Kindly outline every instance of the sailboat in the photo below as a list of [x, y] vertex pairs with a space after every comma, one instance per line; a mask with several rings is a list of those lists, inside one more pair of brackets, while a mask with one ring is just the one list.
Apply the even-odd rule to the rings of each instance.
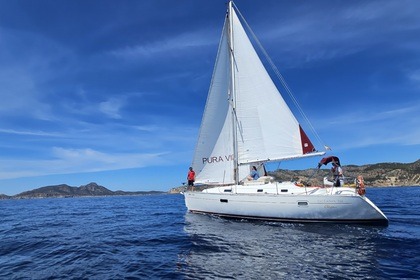
[[[217, 55], [192, 164], [196, 174], [195, 184], [212, 186], [202, 191], [184, 191], [186, 206], [190, 212], [208, 214], [229, 218], [266, 220], [270, 221], [356, 223], [380, 225], [388, 225], [388, 219], [377, 206], [364, 195], [360, 195], [354, 188], [338, 187], [332, 185], [324, 187], [302, 187], [293, 182], [278, 182], [265, 174], [264, 163], [275, 162], [324, 155], [327, 151], [317, 151], [309, 138], [285, 101], [264, 66], [245, 29], [248, 25], [234, 3], [229, 1]], [[258, 170], [261, 177], [256, 180], [249, 180], [248, 175], [253, 167]]]

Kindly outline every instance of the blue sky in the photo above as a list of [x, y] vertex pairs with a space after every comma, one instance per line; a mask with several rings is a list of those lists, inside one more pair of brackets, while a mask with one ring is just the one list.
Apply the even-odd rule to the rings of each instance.
[[[13, 194], [43, 186], [65, 183], [76, 187], [94, 181], [112, 190], [167, 190], [184, 182], [191, 161], [212, 72], [225, 12], [225, 0], [179, 1], [162, 0], [80, 1], [40, 0], [36, 1], [0, 0], [0, 193]], [[332, 148], [332, 154], [339, 156], [343, 164], [363, 164], [383, 162], [412, 162], [420, 158], [420, 16], [420, 1], [273, 1], [258, 1], [237, 0], [236, 4], [285, 78], [323, 142]], [[281, 163], [280, 168], [302, 169], [316, 166], [319, 157], [305, 160]]]

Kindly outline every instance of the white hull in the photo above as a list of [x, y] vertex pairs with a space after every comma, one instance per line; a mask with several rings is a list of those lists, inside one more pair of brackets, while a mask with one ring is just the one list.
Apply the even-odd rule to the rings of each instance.
[[211, 214], [224, 217], [295, 222], [318, 222], [353, 223], [387, 225], [388, 221], [385, 215], [367, 197], [358, 195], [353, 188], [313, 188], [298, 187], [291, 183], [279, 183], [275, 183], [231, 186], [227, 187], [218, 187], [205, 190], [201, 192], [184, 192], [186, 206], [190, 212]]

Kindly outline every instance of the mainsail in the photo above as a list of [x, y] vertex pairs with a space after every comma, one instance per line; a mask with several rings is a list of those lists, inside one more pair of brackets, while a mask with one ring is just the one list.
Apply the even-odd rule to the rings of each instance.
[[228, 24], [228, 19], [226, 18], [220, 42], [212, 79], [201, 125], [192, 165], [196, 172], [196, 182], [211, 183], [224, 183], [228, 184], [233, 183], [233, 172], [234, 168], [233, 159], [232, 115], [230, 112], [229, 95], [230, 83], [229, 79], [230, 75], [230, 68], [227, 30]]
[[235, 183], [235, 168], [239, 168], [239, 180], [244, 179], [249, 172], [249, 166], [256, 163], [270, 161], [277, 161], [307, 156], [316, 150], [280, 94], [261, 61], [246, 33], [232, 5], [226, 18], [219, 46], [218, 53], [197, 143], [192, 165], [197, 174], [196, 183], [208, 183], [231, 184]]

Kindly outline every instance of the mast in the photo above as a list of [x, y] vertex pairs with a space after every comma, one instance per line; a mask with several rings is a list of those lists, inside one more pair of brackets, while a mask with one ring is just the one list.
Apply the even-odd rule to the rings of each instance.
[[235, 79], [234, 64], [235, 66], [234, 59], [234, 55], [233, 48], [234, 50], [233, 33], [233, 20], [232, 15], [233, 5], [233, 1], [229, 1], [228, 7], [229, 29], [228, 27], [229, 37], [229, 43], [228, 48], [229, 46], [230, 70], [230, 90], [231, 92], [229, 101], [232, 107], [232, 116], [233, 150], [234, 172], [234, 178], [235, 184], [239, 184], [239, 173], [238, 154], [237, 131], [236, 105], [236, 98]]

